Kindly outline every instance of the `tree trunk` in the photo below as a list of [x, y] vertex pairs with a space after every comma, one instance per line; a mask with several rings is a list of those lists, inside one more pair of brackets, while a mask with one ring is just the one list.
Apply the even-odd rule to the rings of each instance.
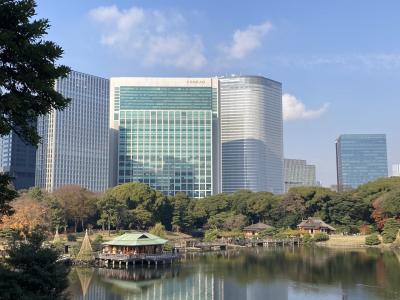
[[74, 219], [74, 229], [75, 233], [77, 233], [77, 229], [78, 221], [77, 219]]
[[81, 219], [82, 231], [84, 231], [84, 221], [85, 220]]
[[108, 220], [108, 234], [110, 237], [110, 229], [111, 223], [110, 225], [111, 222], [109, 218]]

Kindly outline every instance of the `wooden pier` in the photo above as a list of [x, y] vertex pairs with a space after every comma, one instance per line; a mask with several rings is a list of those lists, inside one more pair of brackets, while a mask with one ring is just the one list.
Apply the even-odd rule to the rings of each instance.
[[288, 238], [284, 239], [266, 239], [252, 240], [247, 243], [247, 246], [250, 247], [261, 246], [266, 247], [273, 246], [300, 245], [302, 241], [301, 238]]
[[172, 253], [150, 254], [129, 255], [123, 254], [109, 254], [101, 253], [96, 256], [96, 260], [100, 266], [110, 266], [114, 267], [117, 265], [120, 269], [123, 264], [126, 269], [130, 265], [135, 266], [136, 264], [143, 265], [160, 265], [171, 264], [180, 258], [179, 254]]

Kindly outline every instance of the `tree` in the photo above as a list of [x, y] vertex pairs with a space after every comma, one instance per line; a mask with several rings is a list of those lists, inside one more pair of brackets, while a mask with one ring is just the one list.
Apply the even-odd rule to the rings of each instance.
[[67, 223], [65, 212], [60, 202], [57, 198], [52, 195], [45, 198], [48, 208], [48, 216], [50, 224], [51, 230], [59, 233], [59, 229], [62, 228], [66, 231]]
[[157, 223], [150, 229], [149, 233], [153, 234], [154, 235], [158, 236], [162, 238], [166, 238], [166, 231], [164, 225], [160, 224], [162, 223]]
[[[13, 131], [30, 144], [37, 145], [40, 139], [35, 127], [37, 117], [44, 115], [55, 109], [64, 109], [70, 102], [54, 89], [55, 80], [60, 77], [65, 77], [71, 69], [65, 66], [56, 66], [55, 62], [64, 54], [62, 48], [50, 41], [44, 41], [43, 38], [50, 26], [47, 19], [34, 20], [36, 4], [34, 0], [22, 0], [18, 1], [4, 0], [0, 2], [0, 136], [6, 135]], [[11, 214], [12, 210], [8, 203], [18, 195], [10, 187], [10, 177], [6, 175], [0, 175], [0, 218], [5, 214]]]
[[127, 207], [125, 203], [117, 199], [110, 194], [106, 194], [97, 201], [97, 206], [100, 213], [100, 218], [97, 224], [102, 225], [103, 231], [106, 223], [108, 230], [109, 236], [110, 234], [111, 226], [115, 226], [117, 229], [121, 224], [124, 217], [126, 217], [127, 211]]
[[395, 241], [397, 235], [400, 228], [400, 224], [397, 220], [393, 218], [388, 218], [390, 219], [387, 219], [383, 228], [382, 234], [383, 242], [386, 243], [391, 243]]
[[9, 228], [19, 230], [26, 229], [30, 231], [37, 227], [39, 225], [47, 225], [48, 223], [47, 215], [48, 209], [44, 203], [31, 199], [28, 194], [24, 194], [11, 203], [15, 213], [10, 216], [3, 216], [2, 221], [3, 224], [1, 224], [2, 228]]
[[177, 231], [186, 231], [191, 227], [192, 221], [189, 211], [189, 205], [190, 201], [186, 194], [182, 193], [177, 193], [173, 198], [172, 202], [173, 204], [173, 208], [172, 227]]
[[152, 217], [152, 213], [145, 209], [143, 206], [139, 205], [139, 206], [132, 210], [130, 210], [130, 220], [131, 218], [130, 227], [136, 228], [140, 230], [146, 229], [148, 227], [152, 224], [154, 224]]
[[59, 200], [62, 206], [66, 216], [68, 220], [71, 220], [74, 224], [74, 231], [77, 232], [79, 222], [81, 222], [82, 230], [84, 230], [84, 224], [87, 219], [95, 215], [97, 211], [96, 202], [96, 195], [84, 188], [78, 185], [66, 185], [54, 191], [54, 196]]
[[18, 240], [13, 243], [7, 253], [9, 257], [6, 260], [6, 265], [0, 265], [0, 295], [0, 299], [68, 299], [64, 292], [68, 286], [68, 279], [69, 267], [62, 263], [57, 261], [59, 257], [58, 251], [52, 248], [43, 246], [46, 237], [43, 231], [38, 228], [30, 233], [25, 231], [26, 240]]
[[0, 175], [0, 223], [3, 216], [10, 216], [15, 212], [10, 204], [10, 202], [18, 196], [18, 194], [15, 190], [10, 187], [10, 183], [11, 179], [9, 176], [5, 175]]
[[382, 206], [381, 206], [383, 214], [388, 217], [400, 217], [400, 189], [396, 189], [386, 193], [383, 197], [382, 202]]

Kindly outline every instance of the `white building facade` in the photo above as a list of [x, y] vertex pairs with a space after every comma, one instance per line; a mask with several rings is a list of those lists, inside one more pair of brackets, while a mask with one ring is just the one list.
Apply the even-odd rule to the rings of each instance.
[[64, 185], [71, 184], [76, 184], [93, 191], [103, 191], [108, 188], [109, 175], [108, 152], [108, 122], [109, 80], [95, 76], [73, 71], [67, 77], [57, 80], [55, 89], [65, 97], [71, 99], [69, 106], [62, 111], [53, 110], [50, 114], [38, 119], [38, 133], [42, 137], [42, 141], [37, 150], [36, 160], [35, 185], [51, 192]]
[[220, 102], [222, 178], [222, 192], [234, 192], [241, 189], [248, 189], [254, 191], [267, 191], [279, 194], [283, 192], [283, 132], [282, 109], [282, 87], [281, 83], [259, 76], [234, 76], [220, 78]]
[[308, 165], [306, 160], [293, 159], [284, 159], [284, 181], [285, 193], [289, 191], [289, 189], [293, 187], [306, 186], [315, 186], [319, 185], [316, 180], [316, 169], [315, 165]]

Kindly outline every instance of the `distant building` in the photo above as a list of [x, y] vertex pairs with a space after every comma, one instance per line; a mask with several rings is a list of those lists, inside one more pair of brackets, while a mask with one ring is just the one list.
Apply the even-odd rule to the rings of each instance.
[[338, 191], [356, 188], [360, 185], [381, 177], [388, 177], [387, 157], [386, 134], [345, 134], [339, 136], [336, 142], [337, 181]]
[[220, 179], [219, 172], [220, 157], [218, 107], [218, 87], [219, 83], [217, 78], [167, 78], [145, 77], [119, 77], [110, 79], [110, 171], [111, 185], [121, 184], [131, 182], [142, 182], [168, 195], [174, 195], [179, 192], [183, 192], [190, 197], [199, 198], [211, 195], [220, 191], [219, 186]]
[[400, 164], [393, 164], [392, 167], [392, 176], [394, 176], [399, 177], [400, 175]]
[[69, 106], [61, 111], [54, 110], [47, 115], [38, 119], [38, 132], [42, 139], [37, 151], [36, 178], [36, 185], [51, 192], [64, 185], [71, 184], [77, 184], [92, 191], [103, 191], [108, 188], [108, 113], [109, 81], [103, 78], [78, 72], [72, 71], [67, 77], [57, 80], [55, 89], [65, 97], [71, 99]]
[[250, 225], [246, 227], [244, 227], [242, 231], [243, 231], [245, 237], [248, 238], [254, 237], [258, 235], [259, 233], [260, 232], [267, 229], [271, 229], [275, 228], [271, 226], [260, 222], [259, 223]]
[[16, 190], [25, 189], [35, 186], [35, 172], [36, 150], [34, 146], [25, 143], [16, 133], [13, 132], [8, 135], [0, 138], [0, 173], [5, 173], [13, 177], [12, 184]]
[[222, 160], [222, 192], [234, 192], [241, 189], [248, 189], [255, 192], [264, 191], [283, 193], [283, 134], [282, 111], [282, 83], [260, 76], [232, 76], [220, 78], [220, 101]]
[[292, 159], [284, 159], [284, 183], [285, 193], [288, 192], [290, 188], [294, 187], [305, 186], [317, 186], [316, 177], [316, 169], [315, 165], [307, 165], [306, 160]]
[[324, 232], [329, 234], [337, 230], [320, 219], [311, 217], [305, 220], [304, 220], [297, 226], [300, 231], [306, 232], [312, 235], [316, 233]]

